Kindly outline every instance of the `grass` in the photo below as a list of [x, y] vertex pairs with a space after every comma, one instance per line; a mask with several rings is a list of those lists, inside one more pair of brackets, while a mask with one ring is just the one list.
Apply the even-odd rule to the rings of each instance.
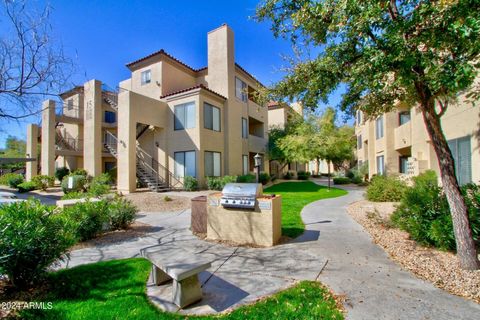
[[[24, 310], [21, 315], [23, 319], [139, 319], [145, 320], [152, 319], [184, 319], [185, 317], [175, 314], [162, 312], [150, 303], [145, 293], [145, 287], [150, 269], [150, 264], [146, 259], [137, 258], [133, 259], [116, 260], [85, 265], [52, 273], [48, 276], [46, 293], [36, 295], [35, 301], [53, 302], [53, 310]], [[317, 282], [309, 281], [304, 281], [292, 287], [254, 304], [241, 307], [226, 315], [216, 316], [188, 317], [190, 319], [320, 319], [343, 319], [343, 315], [338, 309], [335, 301], [327, 289]]]
[[303, 182], [286, 182], [277, 184], [265, 189], [264, 192], [267, 193], [280, 194], [282, 197], [282, 235], [294, 238], [302, 234], [305, 228], [300, 214], [303, 207], [308, 204], [314, 201], [342, 196], [347, 194], [347, 191], [341, 189], [333, 188], [329, 189], [326, 187], [318, 185], [310, 181], [305, 181]]

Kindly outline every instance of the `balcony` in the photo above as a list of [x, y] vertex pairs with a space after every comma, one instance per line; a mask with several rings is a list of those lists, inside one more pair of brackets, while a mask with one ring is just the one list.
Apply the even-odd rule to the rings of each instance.
[[411, 121], [408, 122], [394, 129], [394, 136], [395, 138], [394, 142], [394, 146], [395, 150], [403, 149], [404, 148], [411, 147], [412, 142], [411, 141]]
[[267, 139], [253, 135], [249, 135], [248, 140], [248, 148], [250, 152], [258, 153], [262, 153], [266, 151], [267, 141]]
[[55, 121], [58, 122], [76, 124], [82, 123], [83, 121], [83, 114], [82, 110], [78, 107], [68, 106], [65, 104], [61, 104], [56, 106], [55, 111], [56, 114]]

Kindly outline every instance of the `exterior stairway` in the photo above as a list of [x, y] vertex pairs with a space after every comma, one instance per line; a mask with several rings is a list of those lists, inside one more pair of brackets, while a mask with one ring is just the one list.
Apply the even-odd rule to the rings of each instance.
[[[184, 185], [177, 179], [164, 167], [154, 160], [151, 156], [138, 146], [137, 145], [136, 150], [137, 165], [136, 163], [136, 176], [140, 182], [151, 190], [157, 192], [163, 192], [175, 189], [181, 189]], [[118, 140], [116, 136], [110, 132], [106, 131], [104, 145], [106, 150], [116, 158], [118, 158], [117, 142]], [[157, 171], [162, 170], [163, 174]]]

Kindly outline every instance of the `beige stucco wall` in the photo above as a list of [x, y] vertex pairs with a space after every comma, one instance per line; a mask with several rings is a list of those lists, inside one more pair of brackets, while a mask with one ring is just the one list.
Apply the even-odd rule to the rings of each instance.
[[[400, 155], [410, 156], [418, 161], [419, 173], [429, 169], [435, 170], [440, 177], [440, 172], [437, 157], [427, 132], [421, 112], [416, 106], [410, 109], [411, 121], [401, 126], [398, 124], [399, 111], [393, 111], [385, 114], [386, 121], [384, 130], [386, 138], [375, 140], [375, 120], [367, 120], [362, 124], [356, 126], [355, 131], [357, 136], [361, 134], [364, 142], [363, 148], [357, 151], [357, 159], [363, 161], [368, 160], [370, 175], [377, 174], [375, 155], [384, 154], [387, 174], [399, 174], [399, 159]], [[480, 138], [480, 107], [478, 103], [474, 105], [466, 103], [464, 95], [460, 95], [456, 103], [451, 104], [441, 119], [443, 131], [448, 140], [469, 136], [471, 140], [471, 147], [472, 181], [476, 183], [480, 182]], [[364, 144], [367, 140], [367, 148]]]

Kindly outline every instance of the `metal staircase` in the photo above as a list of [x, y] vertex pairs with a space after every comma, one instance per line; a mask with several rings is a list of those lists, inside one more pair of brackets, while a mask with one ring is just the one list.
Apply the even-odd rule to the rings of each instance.
[[79, 151], [81, 151], [81, 142], [79, 139], [71, 138], [64, 137], [60, 131], [60, 130], [56, 129], [55, 132], [55, 145], [57, 149], [58, 150]]
[[[174, 189], [183, 189], [183, 183], [179, 180], [166, 168], [160, 164], [144, 150], [137, 145], [136, 148], [136, 176], [140, 182], [151, 190], [157, 192], [162, 192]], [[105, 137], [104, 146], [106, 150], [116, 158], [118, 158], [118, 153], [117, 146], [118, 140], [116, 136], [109, 131], [105, 131]]]
[[111, 106], [115, 111], [118, 111], [118, 90], [112, 88], [105, 84], [102, 84], [102, 96], [105, 102]]

